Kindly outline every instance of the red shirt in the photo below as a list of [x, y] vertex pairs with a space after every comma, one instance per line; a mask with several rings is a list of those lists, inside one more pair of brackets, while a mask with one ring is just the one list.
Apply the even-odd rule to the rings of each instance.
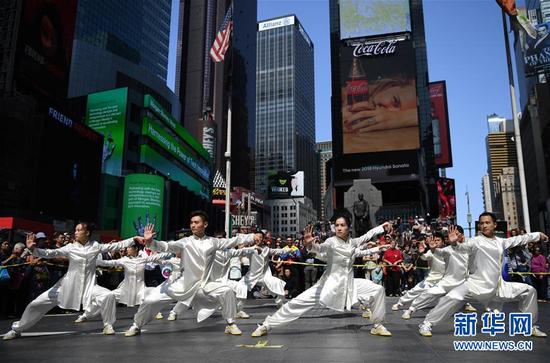
[[[403, 260], [403, 257], [401, 251], [397, 249], [389, 249], [384, 252], [383, 259], [393, 264], [398, 261]], [[393, 266], [392, 269], [394, 271], [399, 271], [401, 267], [397, 266]]]

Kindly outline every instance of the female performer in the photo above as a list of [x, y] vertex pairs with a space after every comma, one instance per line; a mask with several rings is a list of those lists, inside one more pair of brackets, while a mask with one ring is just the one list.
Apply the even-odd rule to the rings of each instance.
[[2, 339], [9, 340], [20, 337], [22, 332], [32, 327], [53, 307], [58, 306], [63, 309], [79, 310], [81, 305], [85, 311], [93, 309], [96, 305], [101, 311], [104, 325], [103, 334], [112, 336], [115, 332], [112, 326], [115, 321], [115, 309], [116, 305], [114, 293], [96, 284], [96, 261], [100, 253], [114, 251], [125, 248], [134, 243], [134, 237], [117, 243], [103, 244], [90, 240], [92, 229], [90, 224], [82, 222], [77, 225], [75, 229], [74, 242], [57, 249], [41, 249], [37, 248], [34, 234], [27, 235], [26, 246], [34, 256], [45, 258], [67, 257], [69, 261], [68, 272], [54, 286], [40, 295], [27, 306], [20, 320], [13, 323], [12, 328]]
[[268, 330], [288, 323], [297, 319], [315, 306], [320, 304], [325, 307], [338, 311], [349, 310], [357, 302], [370, 305], [372, 312], [372, 319], [374, 326], [369, 333], [374, 335], [391, 336], [390, 332], [381, 324], [385, 315], [385, 296], [383, 287], [365, 279], [353, 279], [353, 263], [357, 253], [373, 253], [378, 252], [379, 248], [363, 251], [359, 250], [360, 245], [367, 242], [375, 236], [391, 229], [391, 224], [387, 222], [371, 230], [361, 237], [355, 238], [350, 238], [349, 231], [350, 221], [348, 216], [341, 216], [335, 220], [336, 236], [329, 238], [321, 244], [312, 243], [315, 239], [312, 235], [313, 226], [307, 226], [304, 232], [304, 243], [308, 249], [316, 253], [326, 253], [327, 261], [326, 271], [318, 282], [313, 286], [285, 304], [272, 316], [268, 316], [260, 326], [252, 333], [252, 337], [259, 337], [267, 334]]

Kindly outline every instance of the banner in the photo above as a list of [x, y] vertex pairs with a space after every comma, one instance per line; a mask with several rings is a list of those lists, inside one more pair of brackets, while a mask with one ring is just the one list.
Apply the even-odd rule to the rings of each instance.
[[164, 191], [164, 179], [160, 176], [145, 174], [130, 174], [125, 177], [122, 214], [121, 235], [124, 239], [137, 235], [143, 235], [144, 227], [149, 223], [154, 223], [158, 239], [162, 234]]
[[549, 22], [536, 25], [537, 34], [536, 38], [531, 38], [530, 36], [526, 36], [523, 45], [524, 50], [525, 72], [528, 75], [532, 75], [536, 74], [541, 70], [550, 68], [550, 22]]
[[370, 36], [411, 31], [409, 0], [339, 0], [340, 20], [340, 39], [344, 39]]
[[439, 178], [436, 182], [438, 197], [439, 214], [439, 218], [449, 218], [456, 219], [456, 202], [455, 183], [454, 179], [443, 178]]
[[102, 172], [108, 174], [119, 176], [121, 175], [125, 137], [125, 130], [128, 88], [120, 88], [88, 95], [86, 115], [86, 122], [89, 127], [102, 134], [104, 138], [102, 161]]
[[429, 83], [430, 100], [431, 108], [431, 115], [435, 162], [436, 166], [441, 168], [452, 167], [452, 154], [449, 123], [447, 102], [446, 85], [445, 81], [440, 81]]
[[340, 48], [340, 66], [342, 123], [334, 126], [342, 131], [343, 154], [367, 153], [403, 150], [415, 150], [420, 147], [417, 102], [415, 55], [411, 40], [407, 39], [407, 34], [397, 37], [366, 40], [362, 39], [343, 41]]

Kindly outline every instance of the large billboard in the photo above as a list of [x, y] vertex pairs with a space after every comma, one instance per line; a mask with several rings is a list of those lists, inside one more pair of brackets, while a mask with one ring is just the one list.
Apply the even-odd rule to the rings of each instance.
[[537, 73], [542, 70], [550, 68], [550, 22], [549, 22], [536, 25], [537, 31], [537, 38], [532, 38], [527, 35], [524, 43], [523, 41], [525, 67], [525, 73], [528, 75], [532, 75]]
[[340, 28], [340, 38], [344, 39], [370, 36], [411, 31], [411, 26], [409, 0], [339, 0]]
[[439, 218], [449, 218], [456, 219], [456, 202], [455, 183], [454, 179], [442, 178], [438, 178], [436, 182], [438, 197], [439, 214]]
[[155, 224], [155, 231], [160, 239], [162, 232], [163, 212], [164, 190], [164, 179], [160, 176], [144, 174], [130, 174], [125, 177], [122, 214], [121, 235], [124, 239], [137, 235], [143, 235], [144, 227], [149, 223]]
[[293, 174], [281, 172], [268, 176], [268, 195], [269, 199], [286, 199], [296, 197], [304, 197], [304, 171], [299, 171]]
[[420, 148], [416, 84], [415, 55], [411, 40], [405, 35], [397, 37], [373, 39], [359, 39], [342, 41], [340, 49], [340, 73], [342, 122], [340, 126], [342, 133], [343, 154], [383, 152], [402, 150], [415, 150]]
[[447, 102], [446, 85], [445, 81], [437, 81], [429, 84], [431, 111], [431, 117], [433, 136], [435, 163], [437, 167], [452, 167], [452, 153], [451, 144], [449, 123]]
[[110, 175], [120, 176], [122, 167], [125, 136], [125, 127], [126, 117], [128, 88], [117, 89], [96, 93], [88, 95], [86, 114], [86, 122], [89, 127], [102, 134], [104, 138], [102, 161], [102, 172]]
[[72, 52], [77, 5], [77, 0], [25, 0], [23, 3], [21, 20], [19, 28], [18, 48], [16, 66], [16, 76], [18, 87], [27, 89], [50, 97], [59, 99], [67, 97], [68, 84]]

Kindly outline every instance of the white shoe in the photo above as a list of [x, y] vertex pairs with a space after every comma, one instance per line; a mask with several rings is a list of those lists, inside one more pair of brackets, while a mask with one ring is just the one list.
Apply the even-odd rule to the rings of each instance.
[[467, 312], [475, 312], [478, 310], [469, 303], [466, 303], [464, 306], [463, 310]]
[[411, 319], [411, 316], [412, 314], [414, 312], [409, 309], [405, 311], [404, 312], [402, 315], [402, 319], [409, 320], [407, 319]]
[[176, 313], [171, 311], [168, 316], [167, 320], [169, 321], [173, 321], [177, 320], [177, 315]]
[[372, 313], [370, 309], [366, 309], [362, 314], [362, 317], [366, 319], [370, 319], [372, 317]]
[[158, 320], [162, 320], [163, 318], [163, 314], [160, 312], [156, 314], [155, 319]]
[[392, 305], [391, 309], [394, 311], [398, 311], [402, 306], [402, 304], [397, 303], [393, 305]]
[[248, 319], [250, 318], [249, 314], [248, 314], [242, 310], [238, 312], [237, 313], [235, 317], [238, 319]]
[[545, 338], [547, 337], [547, 334], [544, 332], [540, 330], [538, 326], [533, 326], [532, 329], [532, 336], [536, 337]]
[[383, 336], [392, 336], [391, 332], [390, 332], [381, 324], [375, 324], [375, 326], [370, 330], [370, 334], [374, 335]]
[[18, 338], [21, 336], [21, 333], [17, 332], [13, 330], [11, 330], [3, 336], [3, 340], [10, 340]]
[[262, 324], [263, 325], [259, 325], [256, 329], [251, 335], [253, 337], [260, 337], [266, 335], [267, 335], [268, 331], [267, 327]]
[[108, 324], [104, 326], [103, 333], [105, 335], [113, 335], [115, 334], [115, 330], [113, 329], [112, 325]]
[[431, 323], [427, 322], [423, 322], [419, 327], [419, 334], [425, 337], [430, 337], [432, 336], [431, 327]]
[[130, 337], [135, 336], [140, 334], [141, 332], [140, 328], [138, 328], [134, 323], [125, 333], [124, 335], [127, 337]]
[[236, 335], [242, 335], [242, 331], [238, 328], [236, 324], [230, 324], [232, 325], [227, 325], [225, 329], [225, 334]]
[[80, 323], [84, 322], [88, 320], [85, 314], [83, 314], [79, 316], [78, 317], [74, 322], [75, 323]]

